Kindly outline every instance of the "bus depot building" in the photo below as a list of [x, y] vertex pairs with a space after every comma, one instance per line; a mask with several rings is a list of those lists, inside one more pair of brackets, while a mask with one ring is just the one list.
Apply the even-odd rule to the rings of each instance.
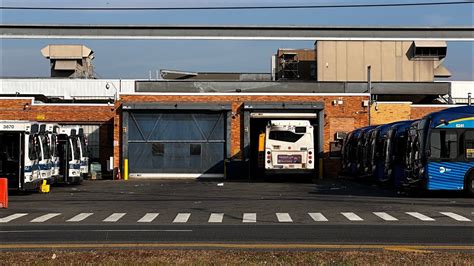
[[[81, 125], [95, 129], [93, 138], [89, 137], [95, 156], [91, 159], [101, 163], [103, 171], [107, 171], [107, 164], [109, 160], [122, 179], [125, 173], [131, 178], [222, 178], [261, 178], [261, 173], [257, 168], [259, 135], [270, 120], [309, 120], [314, 129], [315, 164], [314, 177], [336, 177], [340, 169], [340, 159], [341, 139], [345, 133], [369, 124], [369, 115], [374, 125], [401, 120], [419, 118], [428, 113], [450, 107], [446, 105], [426, 105], [403, 101], [396, 102], [380, 101], [369, 106], [370, 95], [366, 92], [367, 84], [362, 82], [356, 83], [267, 82], [209, 81], [137, 81], [130, 87], [123, 86], [114, 103], [55, 102], [38, 96], [0, 96], [0, 120], [23, 120]], [[400, 95], [400, 91], [408, 91], [414, 84], [373, 83], [373, 92], [381, 98], [391, 98], [390, 93]], [[449, 92], [449, 83], [439, 83], [435, 89], [429, 83], [415, 84], [419, 90], [432, 91], [425, 98]], [[106, 82], [99, 79], [90, 82]], [[78, 84], [82, 81], [72, 80]]]

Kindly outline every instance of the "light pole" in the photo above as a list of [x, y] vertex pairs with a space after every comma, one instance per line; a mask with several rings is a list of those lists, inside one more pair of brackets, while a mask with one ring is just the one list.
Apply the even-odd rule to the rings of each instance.
[[367, 71], [368, 89], [369, 96], [368, 109], [368, 124], [370, 127], [371, 123], [371, 115], [372, 97], [372, 88], [371, 71], [371, 65], [368, 65], [367, 67]]

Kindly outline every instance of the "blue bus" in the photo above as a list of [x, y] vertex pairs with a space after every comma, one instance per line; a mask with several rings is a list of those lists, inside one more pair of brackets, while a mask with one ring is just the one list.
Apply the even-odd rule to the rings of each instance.
[[465, 190], [469, 195], [474, 195], [474, 107], [469, 106], [451, 108], [429, 114], [420, 120], [412, 123], [408, 131], [406, 160], [407, 166], [407, 182], [411, 185], [421, 186], [429, 190]]
[[386, 139], [386, 143], [384, 147], [384, 152], [385, 156], [384, 161], [384, 178], [388, 179], [393, 181], [393, 185], [398, 189], [401, 189], [403, 185], [406, 181], [407, 176], [405, 156], [407, 147], [406, 142], [407, 144], [408, 131], [411, 125], [415, 121], [409, 120], [411, 121], [402, 121], [391, 126], [387, 133]]

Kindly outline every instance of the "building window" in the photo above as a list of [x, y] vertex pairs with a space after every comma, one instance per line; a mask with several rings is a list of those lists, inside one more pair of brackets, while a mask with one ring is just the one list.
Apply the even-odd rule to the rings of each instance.
[[164, 144], [162, 143], [154, 143], [152, 146], [152, 155], [155, 156], [163, 156], [164, 154]]

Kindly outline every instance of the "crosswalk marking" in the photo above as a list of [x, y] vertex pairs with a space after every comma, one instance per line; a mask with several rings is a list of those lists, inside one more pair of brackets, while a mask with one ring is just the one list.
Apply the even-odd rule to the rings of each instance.
[[178, 213], [174, 220], [173, 219], [173, 223], [186, 223], [188, 220], [191, 214], [189, 213]]
[[103, 220], [103, 222], [116, 222], [122, 218], [122, 217], [126, 215], [126, 213], [114, 213], [112, 214]]
[[245, 223], [255, 223], [256, 221], [257, 214], [255, 213], [245, 213], [243, 214], [243, 218], [242, 222]]
[[348, 219], [348, 220], [353, 221], [363, 221], [363, 219], [354, 213], [352, 212], [342, 212], [340, 213]]
[[41, 223], [53, 218], [57, 216], [61, 215], [61, 213], [49, 213], [44, 215], [43, 215], [36, 218], [30, 221], [30, 222], [35, 223]]
[[392, 216], [385, 212], [373, 212], [373, 214], [377, 216], [386, 221], [398, 221], [398, 219]]
[[432, 218], [418, 212], [406, 212], [406, 214], [407, 214], [418, 219], [422, 221], [434, 221], [436, 220]]
[[92, 213], [81, 213], [67, 220], [66, 222], [79, 222], [84, 220], [94, 214]]
[[[84, 221], [94, 215], [98, 215], [95, 213], [79, 213], [65, 219], [56, 219], [55, 222], [64, 222], [71, 223]], [[340, 221], [344, 218], [351, 222], [357, 222], [364, 221], [365, 217], [363, 218], [354, 212], [340, 212], [341, 216], [339, 218], [335, 217], [330, 221]], [[458, 214], [454, 212], [438, 212], [440, 217], [444, 216], [460, 222], [470, 222], [474, 220], [468, 216]], [[34, 223], [42, 223], [64, 214], [60, 213], [45, 213], [43, 214], [37, 214], [38, 217], [33, 216], [29, 222]], [[394, 213], [382, 212], [372, 212], [372, 214], [379, 218], [379, 221], [399, 221], [400, 217], [397, 217]], [[405, 215], [408, 215], [416, 219], [429, 222], [438, 220], [437, 217], [431, 216], [431, 217], [419, 212], [405, 212]], [[134, 222], [138, 223], [150, 223], [156, 220], [160, 213], [144, 213], [142, 217]], [[7, 223], [28, 215], [32, 216], [31, 213], [14, 213], [0, 219], [0, 224]], [[290, 223], [294, 222], [294, 219], [290, 213], [275, 213], [278, 223]], [[330, 220], [321, 212], [309, 212], [307, 213], [314, 222], [327, 222]], [[122, 219], [128, 214], [126, 213], [112, 213], [101, 222], [108, 222], [112, 223], [117, 222]], [[172, 222], [175, 223], [188, 223], [192, 213], [177, 213]], [[210, 213], [207, 222], [210, 223], [223, 223], [224, 219], [225, 213]], [[242, 213], [242, 223], [257, 223], [257, 213]], [[200, 219], [196, 219], [196, 223], [200, 221]]]
[[11, 221], [22, 217], [28, 215], [28, 213], [17, 213], [15, 214], [14, 214], [7, 216], [3, 218], [0, 218], [0, 223], [7, 223]]
[[224, 213], [212, 213], [209, 218], [208, 222], [211, 223], [222, 223], [224, 215]]
[[290, 213], [276, 213], [277, 218], [279, 222], [284, 222], [289, 223], [293, 222], [293, 221], [290, 215], [288, 214]]
[[149, 223], [151, 222], [158, 217], [159, 213], [146, 213], [142, 218], [137, 221], [137, 222], [142, 223]]
[[321, 213], [308, 213], [311, 218], [315, 221], [319, 222], [328, 221], [328, 219]]
[[440, 213], [453, 219], [459, 221], [467, 221], [465, 222], [471, 221], [471, 220], [465, 217], [452, 212], [440, 212]]

